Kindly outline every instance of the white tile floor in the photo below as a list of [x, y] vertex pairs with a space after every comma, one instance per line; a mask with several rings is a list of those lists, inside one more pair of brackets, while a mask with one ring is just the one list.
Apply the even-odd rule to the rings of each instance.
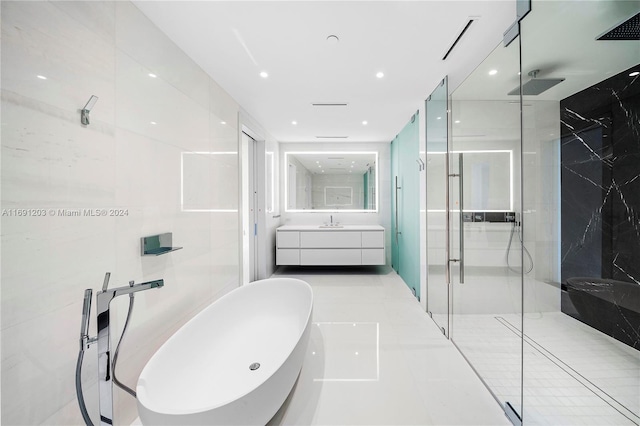
[[[435, 324], [422, 310], [402, 280], [389, 268], [350, 268], [338, 269], [282, 268], [274, 275], [299, 278], [310, 283], [314, 291], [314, 325], [306, 358], [296, 387], [269, 426], [297, 425], [510, 425], [501, 408], [452, 343], [445, 338]], [[640, 423], [640, 357], [636, 351], [559, 312], [525, 315], [524, 376], [524, 423], [536, 425], [631, 425]], [[500, 401], [509, 401], [519, 408], [521, 396], [521, 341], [517, 334], [522, 319], [512, 314], [492, 315], [454, 315], [453, 338]]]
[[454, 340], [488, 385], [500, 400], [509, 400], [515, 407], [520, 405], [521, 393], [520, 384], [521, 364], [524, 360], [524, 423], [538, 425], [631, 425], [640, 423], [640, 357], [637, 351], [560, 312], [526, 314], [524, 319], [525, 343], [522, 360], [518, 331], [521, 327], [521, 317], [512, 314], [496, 315], [454, 315]]
[[419, 306], [404, 283], [390, 268], [336, 269], [281, 268], [274, 275], [299, 278], [309, 282], [314, 291], [314, 323], [307, 355], [296, 387], [283, 407], [270, 423], [271, 426], [294, 425], [510, 425], [502, 410], [457, 350]]

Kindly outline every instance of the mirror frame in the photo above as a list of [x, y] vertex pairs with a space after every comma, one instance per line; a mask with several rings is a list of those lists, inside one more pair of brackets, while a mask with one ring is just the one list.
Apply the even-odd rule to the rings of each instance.
[[[379, 169], [378, 165], [379, 155], [378, 151], [332, 151], [288, 151], [284, 152], [284, 161], [282, 165], [283, 171], [283, 184], [284, 202], [284, 211], [287, 213], [379, 213]], [[356, 154], [360, 155], [365, 154], [369, 154], [374, 155], [375, 167], [375, 209], [312, 209], [308, 210], [304, 209], [288, 209], [289, 190], [288, 161], [289, 155], [330, 155], [332, 154], [339, 154], [343, 155]]]

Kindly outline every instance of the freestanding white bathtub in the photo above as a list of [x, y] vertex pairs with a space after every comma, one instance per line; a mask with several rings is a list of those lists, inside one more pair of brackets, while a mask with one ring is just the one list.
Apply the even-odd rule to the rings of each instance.
[[232, 291], [205, 309], [176, 332], [152, 357], [142, 371], [137, 384], [137, 397], [140, 420], [146, 425], [264, 425], [276, 414], [290, 392], [300, 371], [308, 343], [312, 312], [313, 296], [311, 288], [305, 281], [287, 278], [274, 278], [254, 282]]

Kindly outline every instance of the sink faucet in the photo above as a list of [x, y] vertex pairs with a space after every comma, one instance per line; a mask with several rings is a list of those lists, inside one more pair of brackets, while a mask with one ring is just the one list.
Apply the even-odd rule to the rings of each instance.
[[102, 291], [98, 292], [96, 297], [97, 301], [97, 314], [98, 334], [97, 333], [98, 355], [99, 393], [100, 421], [101, 425], [113, 425], [113, 391], [112, 382], [113, 376], [111, 371], [112, 365], [110, 346], [110, 302], [115, 298], [119, 296], [129, 294], [132, 298], [134, 293], [150, 289], [163, 287], [165, 282], [161, 279], [139, 284], [130, 281], [129, 286], [125, 286], [113, 289], [107, 289], [110, 273], [107, 273], [103, 284]]

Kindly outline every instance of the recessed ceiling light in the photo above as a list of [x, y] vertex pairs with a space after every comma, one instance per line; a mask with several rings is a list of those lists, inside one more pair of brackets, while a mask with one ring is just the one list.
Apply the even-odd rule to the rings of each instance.
[[384, 77], [384, 73], [380, 71], [381, 72], [377, 72], [376, 74], [376, 77], [380, 79]]
[[38, 79], [47, 80], [47, 77], [42, 75], [37, 75], [37, 77]]
[[492, 76], [497, 74], [498, 72], [497, 70], [493, 69], [491, 70], [490, 70], [488, 74]]
[[295, 120], [290, 123], [293, 125], [297, 125], [297, 120], [296, 122]]
[[155, 125], [158, 123], [154, 121], [151, 121], [150, 124]]
[[355, 164], [355, 161], [352, 161], [352, 164]]
[[226, 123], [226, 121], [221, 121], [220, 124], [225, 125]]
[[634, 77], [640, 75], [640, 72], [638, 71], [633, 71], [635, 72], [631, 72], [629, 75], [629, 76]]
[[437, 117], [437, 120], [440, 120], [441, 118], [442, 117]]
[[316, 164], [319, 164], [319, 161], [316, 161]]
[[152, 78], [157, 78], [157, 75], [153, 73], [148, 73], [148, 76]]
[[326, 171], [322, 170], [321, 172], [324, 173]]
[[455, 120], [456, 125], [457, 124], [460, 123], [460, 120]]
[[367, 125], [368, 123], [366, 120], [364, 121], [362, 121], [362, 125]]
[[259, 77], [266, 78], [268, 77], [268, 73], [265, 71], [261, 71], [259, 75], [261, 76]]

